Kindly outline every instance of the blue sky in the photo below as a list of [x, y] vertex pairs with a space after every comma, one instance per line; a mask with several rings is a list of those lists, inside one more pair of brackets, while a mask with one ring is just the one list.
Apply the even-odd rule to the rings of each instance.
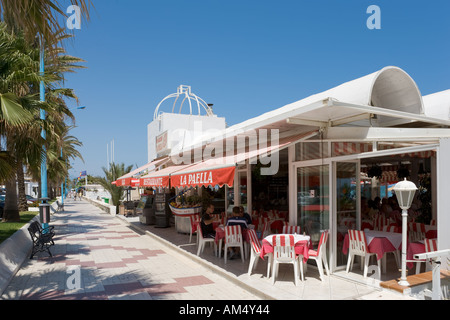
[[[88, 109], [75, 111], [77, 128], [71, 132], [85, 144], [81, 149], [85, 162], [73, 161], [72, 177], [85, 170], [92, 175], [102, 175], [102, 167], [107, 167], [107, 144], [115, 140], [115, 162], [140, 166], [147, 163], [147, 125], [152, 121], [155, 108], [164, 97], [175, 92], [179, 84], [190, 85], [194, 93], [213, 105], [215, 113], [226, 118], [228, 125], [232, 125], [391, 65], [404, 69], [416, 82], [423, 95], [450, 89], [449, 71], [450, 0], [421, 1], [401, 0], [318, 0], [314, 1], [292, 0], [281, 1], [253, 0], [159, 0], [94, 0], [95, 9], [91, 13], [91, 21], [82, 23], [81, 30], [74, 30], [75, 39], [65, 45], [68, 53], [86, 60], [86, 69], [67, 77], [66, 86], [75, 89], [81, 104]], [[370, 5], [378, 5], [381, 10], [381, 30], [369, 30], [365, 24], [370, 15], [365, 12]]]

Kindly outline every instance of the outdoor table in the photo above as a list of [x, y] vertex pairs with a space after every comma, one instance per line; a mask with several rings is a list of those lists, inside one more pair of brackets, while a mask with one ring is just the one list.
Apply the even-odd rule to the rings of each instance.
[[[309, 258], [310, 240], [310, 236], [294, 234], [295, 252], [297, 256], [302, 255], [303, 257], [303, 262], [306, 263]], [[260, 256], [264, 261], [264, 256], [268, 254], [273, 254], [273, 245], [272, 243], [274, 235], [269, 235], [263, 239]]]
[[[414, 260], [414, 255], [417, 254], [425, 253], [425, 246], [423, 242], [421, 241], [418, 242], [408, 243], [407, 250], [407, 267], [408, 269], [412, 269], [414, 267], [414, 263], [409, 261]], [[419, 260], [417, 261], [422, 261], [420, 260]]]
[[[415, 260], [413, 255], [424, 253], [426, 252], [425, 245], [423, 240], [416, 242], [408, 243], [407, 250], [407, 261], [410, 261]], [[412, 262], [407, 262], [407, 267], [408, 269], [412, 269], [414, 267], [414, 263]], [[416, 260], [422, 262], [425, 260]], [[436, 239], [434, 238], [428, 238], [431, 239]]]
[[[382, 259], [386, 253], [393, 252], [397, 250], [401, 250], [402, 238], [402, 233], [396, 233], [387, 232], [379, 231], [367, 230], [365, 231], [368, 249], [370, 253], [375, 253], [378, 260]], [[345, 237], [342, 251], [346, 256], [348, 253], [349, 243], [348, 234]], [[383, 262], [383, 271], [386, 271], [385, 259]]]

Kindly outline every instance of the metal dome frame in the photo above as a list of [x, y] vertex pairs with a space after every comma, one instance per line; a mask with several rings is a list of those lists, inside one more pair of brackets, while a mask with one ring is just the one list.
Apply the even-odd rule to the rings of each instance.
[[179, 109], [179, 114], [181, 114], [182, 109], [185, 102], [187, 100], [189, 104], [189, 108], [190, 112], [189, 115], [193, 115], [193, 100], [197, 105], [198, 115], [201, 116], [201, 107], [205, 110], [207, 116], [212, 116], [214, 115], [211, 107], [202, 99], [196, 95], [191, 91], [191, 87], [186, 85], [181, 85], [177, 88], [177, 92], [166, 97], [159, 103], [155, 110], [154, 115], [154, 120], [157, 120], [160, 114], [159, 109], [162, 103], [167, 100], [171, 98], [175, 98], [172, 108], [172, 113], [175, 113], [175, 108], [178, 101], [180, 97], [184, 96]]

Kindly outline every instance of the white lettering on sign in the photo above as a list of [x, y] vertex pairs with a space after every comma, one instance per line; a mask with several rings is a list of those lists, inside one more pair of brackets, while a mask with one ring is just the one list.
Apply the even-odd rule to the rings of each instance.
[[162, 177], [160, 178], [148, 178], [144, 179], [144, 186], [162, 186], [163, 182], [163, 178]]
[[208, 171], [210, 172], [202, 172], [184, 175], [180, 176], [180, 185], [183, 186], [187, 185], [208, 184], [212, 184], [213, 182], [213, 178], [212, 171]]

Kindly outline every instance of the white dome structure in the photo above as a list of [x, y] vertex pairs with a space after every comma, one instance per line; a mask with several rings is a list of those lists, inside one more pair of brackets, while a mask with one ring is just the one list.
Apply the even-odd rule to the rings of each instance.
[[[183, 107], [186, 102], [189, 107], [189, 115], [193, 115], [194, 110], [195, 108], [198, 112], [197, 116], [201, 116], [201, 110], [203, 109], [208, 117], [213, 115], [213, 113], [211, 105], [209, 105], [202, 99], [193, 93], [190, 86], [181, 85], [177, 88], [177, 92], [167, 96], [159, 103], [155, 110], [153, 120], [157, 120], [158, 117], [161, 113], [160, 108], [163, 103], [167, 100], [171, 99], [175, 99], [173, 103], [171, 113], [176, 113], [178, 108], [178, 114], [182, 114]], [[179, 108], [177, 105], [179, 102]]]

